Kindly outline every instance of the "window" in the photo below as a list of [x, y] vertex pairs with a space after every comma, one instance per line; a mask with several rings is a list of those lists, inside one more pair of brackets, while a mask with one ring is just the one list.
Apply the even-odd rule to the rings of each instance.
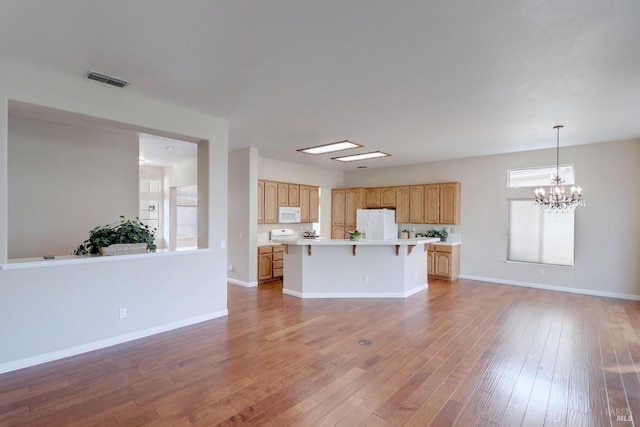
[[[538, 187], [550, 185], [556, 174], [556, 166], [550, 166], [548, 167], [543, 167], [519, 169], [510, 169], [508, 172], [508, 188]], [[561, 165], [558, 171], [560, 176], [563, 180], [563, 185], [575, 185], [575, 174], [573, 165]]]
[[509, 199], [508, 204], [509, 209], [508, 220], [509, 233], [508, 237], [507, 260], [514, 261], [569, 266], [574, 266], [574, 212], [560, 214], [546, 213], [536, 205], [532, 199]]

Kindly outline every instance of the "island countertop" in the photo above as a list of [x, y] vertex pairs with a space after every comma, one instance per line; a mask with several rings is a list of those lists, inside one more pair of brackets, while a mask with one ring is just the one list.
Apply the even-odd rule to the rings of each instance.
[[329, 246], [333, 245], [338, 246], [365, 245], [373, 245], [377, 246], [382, 245], [394, 245], [407, 246], [411, 245], [428, 244], [439, 242], [440, 238], [423, 237], [425, 238], [403, 239], [389, 239], [385, 240], [379, 239], [362, 239], [358, 240], [342, 239], [324, 239], [320, 238], [316, 239], [307, 239], [303, 238], [299, 239], [273, 239], [272, 242], [280, 244], [294, 245], [298, 246], [315, 245]]

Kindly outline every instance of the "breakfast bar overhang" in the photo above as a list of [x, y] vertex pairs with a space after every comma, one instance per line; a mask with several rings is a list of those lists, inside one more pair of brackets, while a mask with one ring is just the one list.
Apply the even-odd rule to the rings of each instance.
[[284, 266], [283, 293], [302, 298], [405, 298], [427, 288], [427, 262], [426, 245], [440, 240], [437, 238], [421, 238], [417, 239], [363, 240], [313, 239], [277, 240], [273, 242], [284, 244]]

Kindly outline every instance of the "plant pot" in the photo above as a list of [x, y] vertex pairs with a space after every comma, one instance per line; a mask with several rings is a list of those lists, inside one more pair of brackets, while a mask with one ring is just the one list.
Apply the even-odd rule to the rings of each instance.
[[105, 247], [100, 248], [100, 254], [105, 256], [118, 255], [134, 254], [145, 253], [147, 252], [147, 243], [133, 243], [131, 244], [115, 244]]
[[401, 233], [401, 239], [408, 239], [409, 237], [409, 233]]

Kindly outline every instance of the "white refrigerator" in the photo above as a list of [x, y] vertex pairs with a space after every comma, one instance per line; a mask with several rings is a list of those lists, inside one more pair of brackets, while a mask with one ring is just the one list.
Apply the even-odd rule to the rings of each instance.
[[395, 222], [395, 210], [385, 209], [357, 209], [357, 229], [365, 234], [364, 238], [371, 240], [381, 240], [398, 239], [398, 228]]

